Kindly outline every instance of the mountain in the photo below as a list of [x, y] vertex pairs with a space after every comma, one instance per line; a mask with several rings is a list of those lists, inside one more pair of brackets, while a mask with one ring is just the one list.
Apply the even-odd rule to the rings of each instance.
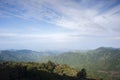
[[26, 62], [35, 61], [33, 62], [39, 61], [39, 59], [43, 58], [45, 56], [46, 57], [50, 55], [49, 53], [52, 53], [54, 56], [54, 53], [50, 52], [40, 52], [29, 50], [23, 49], [25, 50], [1, 50], [0, 53], [0, 61], [22, 61]]
[[[66, 64], [70, 66], [78, 69], [85, 68], [90, 72], [88, 73], [90, 73], [92, 74], [88, 76], [99, 77], [104, 77], [104, 80], [106, 77], [106, 80], [115, 80], [120, 79], [120, 49], [115, 48], [111, 48], [101, 47], [94, 50], [91, 50], [84, 52], [79, 51], [75, 52], [70, 52], [62, 54], [61, 55], [52, 57], [51, 60], [57, 63]], [[94, 74], [96, 75], [93, 75]]]
[[56, 55], [57, 53], [56, 54], [53, 52], [54, 54], [51, 55], [51, 52], [50, 55], [48, 51], [47, 53], [45, 52], [39, 52], [28, 50], [16, 50], [12, 51], [8, 50], [1, 50], [0, 53], [0, 60], [3, 61], [25, 61], [30, 62], [28, 61], [37, 62], [46, 62], [50, 60], [56, 63], [62, 64], [66, 64], [70, 66], [79, 70], [83, 68], [87, 69], [87, 71], [91, 74], [87, 75], [91, 77], [95, 78], [94, 77], [98, 78], [99, 76], [99, 78], [104, 77], [105, 80], [119, 80], [120, 78], [120, 49], [118, 48], [105, 47], [101, 47], [93, 50], [83, 51], [75, 51], [65, 52], [61, 54]]

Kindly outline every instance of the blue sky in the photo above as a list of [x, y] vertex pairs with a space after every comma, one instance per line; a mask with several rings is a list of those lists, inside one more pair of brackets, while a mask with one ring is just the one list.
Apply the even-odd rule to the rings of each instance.
[[53, 1], [47, 0], [0, 0], [0, 49], [22, 49], [43, 50], [65, 50], [92, 49], [103, 46], [106, 47], [115, 47], [119, 48], [120, 46], [120, 0], [51, 0]]

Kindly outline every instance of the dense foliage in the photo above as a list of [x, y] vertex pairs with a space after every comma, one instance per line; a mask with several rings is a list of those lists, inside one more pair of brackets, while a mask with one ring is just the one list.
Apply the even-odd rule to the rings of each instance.
[[[79, 74], [79, 72], [74, 69], [69, 67], [70, 66], [60, 64], [56, 64], [50, 61], [46, 62], [48, 63], [42, 63], [26, 62], [28, 63], [22, 62], [0, 62], [0, 80], [78, 80], [84, 78], [84, 80], [96, 80], [94, 79], [89, 79], [85, 76], [88, 74], [82, 74], [87, 72], [83, 71], [82, 70], [81, 74]], [[77, 76], [79, 75], [83, 75], [81, 76]]]

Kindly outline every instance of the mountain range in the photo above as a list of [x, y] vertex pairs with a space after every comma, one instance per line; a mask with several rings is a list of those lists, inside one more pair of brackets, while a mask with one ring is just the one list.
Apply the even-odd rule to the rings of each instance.
[[22, 62], [20, 61], [25, 62], [45, 62], [49, 61], [49, 60], [54, 62], [57, 63], [62, 64], [66, 64], [70, 66], [79, 70], [83, 68], [87, 69], [87, 71], [91, 74], [87, 76], [96, 77], [104, 77], [104, 79], [115, 80], [116, 80], [120, 79], [120, 49], [118, 48], [105, 47], [101, 47], [99, 48], [92, 50], [82, 51], [78, 51], [80, 50], [74, 51], [64, 52], [60, 54], [58, 54], [54, 52], [50, 52], [48, 51], [44, 52], [40, 52], [29, 50], [1, 50], [0, 53], [0, 61], [17, 61]]

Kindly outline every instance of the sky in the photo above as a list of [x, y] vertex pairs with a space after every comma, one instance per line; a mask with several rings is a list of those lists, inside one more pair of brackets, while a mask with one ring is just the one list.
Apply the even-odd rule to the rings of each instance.
[[67, 50], [92, 49], [97, 48], [102, 46], [107, 47], [111, 47], [120, 48], [120, 0], [0, 0], [0, 49], [21, 49], [42, 50]]

